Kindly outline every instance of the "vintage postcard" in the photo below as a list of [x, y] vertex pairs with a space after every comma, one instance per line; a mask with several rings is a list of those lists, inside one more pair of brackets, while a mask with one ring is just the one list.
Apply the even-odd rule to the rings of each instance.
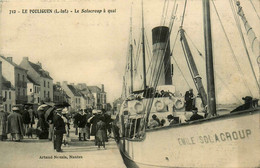
[[260, 167], [260, 145], [259, 116], [260, 109], [258, 101], [260, 97], [260, 58], [259, 43], [260, 33], [259, 0], [138, 0], [0, 0], [0, 141], [0, 163], [2, 168], [67, 167], [76, 168], [87, 167], [91, 168], [184, 167]]

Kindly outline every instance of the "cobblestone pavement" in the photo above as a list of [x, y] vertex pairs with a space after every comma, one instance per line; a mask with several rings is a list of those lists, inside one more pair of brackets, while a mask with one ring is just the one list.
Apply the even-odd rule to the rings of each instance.
[[66, 168], [118, 168], [125, 168], [125, 166], [116, 145], [115, 141], [111, 138], [107, 143], [105, 151], [102, 147], [99, 151], [95, 145], [94, 147], [94, 141], [79, 141], [74, 133], [75, 132], [71, 132], [71, 141], [70, 145], [66, 147], [62, 146], [63, 153], [58, 153], [53, 150], [53, 146], [51, 141], [47, 140], [39, 140], [35, 138], [31, 139], [25, 138], [20, 142], [5, 141], [1, 142], [0, 140], [0, 167], [3, 168]]

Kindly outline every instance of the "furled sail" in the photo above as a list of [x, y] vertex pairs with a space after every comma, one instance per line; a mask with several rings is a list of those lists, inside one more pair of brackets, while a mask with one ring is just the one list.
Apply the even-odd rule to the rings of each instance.
[[[245, 29], [246, 29], [247, 35], [253, 52], [257, 58], [257, 62], [259, 67], [259, 72], [260, 70], [260, 44], [252, 28], [248, 22], [246, 18], [243, 10], [241, 6], [240, 7], [240, 3], [241, 2], [237, 1], [238, 10], [238, 14], [241, 18], [242, 22], [243, 21]], [[260, 75], [259, 77], [259, 83], [260, 81]]]

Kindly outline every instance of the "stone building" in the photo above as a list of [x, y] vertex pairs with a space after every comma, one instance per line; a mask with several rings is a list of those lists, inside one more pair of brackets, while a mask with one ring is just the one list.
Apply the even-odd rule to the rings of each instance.
[[27, 70], [13, 62], [13, 61], [12, 57], [8, 57], [0, 56], [0, 60], [2, 63], [2, 75], [7, 79], [5, 80], [10, 81], [11, 85], [15, 88], [15, 103], [18, 104], [22, 104], [27, 103]]
[[40, 102], [40, 84], [35, 81], [28, 75], [27, 76], [27, 89], [28, 103], [39, 104]]
[[53, 102], [56, 104], [68, 103], [70, 102], [70, 98], [65, 91], [61, 86], [62, 85], [58, 82], [55, 84], [53, 84]]
[[74, 86], [73, 82], [72, 84], [68, 84], [67, 81], [63, 81], [61, 86], [62, 88], [70, 98], [69, 102], [68, 103], [70, 104], [69, 111], [74, 112], [80, 109], [81, 109], [81, 97], [82, 97], [81, 95]]
[[102, 83], [101, 87], [95, 86], [88, 86], [88, 88], [94, 97], [94, 108], [99, 109], [106, 109], [107, 102], [106, 99], [106, 92], [104, 90], [104, 86]]
[[7, 81], [5, 77], [2, 76], [2, 96], [4, 100], [3, 102], [4, 110], [7, 112], [11, 112], [12, 110], [12, 106], [16, 104], [16, 97], [15, 90], [14, 86], [12, 86], [10, 81]]
[[91, 110], [94, 106], [95, 99], [94, 96], [89, 89], [85, 83], [80, 83], [76, 85], [76, 87], [80, 92], [83, 96], [85, 103], [82, 103], [82, 107], [84, 107], [85, 104], [85, 108], [88, 108], [86, 109], [91, 108]]
[[40, 62], [36, 63], [34, 63], [30, 62], [28, 57], [24, 57], [20, 64], [21, 67], [27, 70], [28, 70], [28, 74], [31, 78], [33, 80], [39, 84], [40, 86], [40, 101], [52, 102], [53, 100], [53, 80], [50, 75], [49, 72], [43, 69], [41, 64]]

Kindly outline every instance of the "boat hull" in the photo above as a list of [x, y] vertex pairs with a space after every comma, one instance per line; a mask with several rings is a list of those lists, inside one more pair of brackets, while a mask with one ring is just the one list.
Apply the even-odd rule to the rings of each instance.
[[119, 142], [119, 148], [122, 156], [127, 167], [207, 167], [256, 167], [260, 166], [260, 130], [259, 125], [260, 113], [260, 109], [254, 109], [256, 110], [242, 112], [234, 114], [230, 114], [210, 119], [177, 125], [172, 127], [165, 127], [157, 129], [148, 130], [143, 140], [121, 138]]

